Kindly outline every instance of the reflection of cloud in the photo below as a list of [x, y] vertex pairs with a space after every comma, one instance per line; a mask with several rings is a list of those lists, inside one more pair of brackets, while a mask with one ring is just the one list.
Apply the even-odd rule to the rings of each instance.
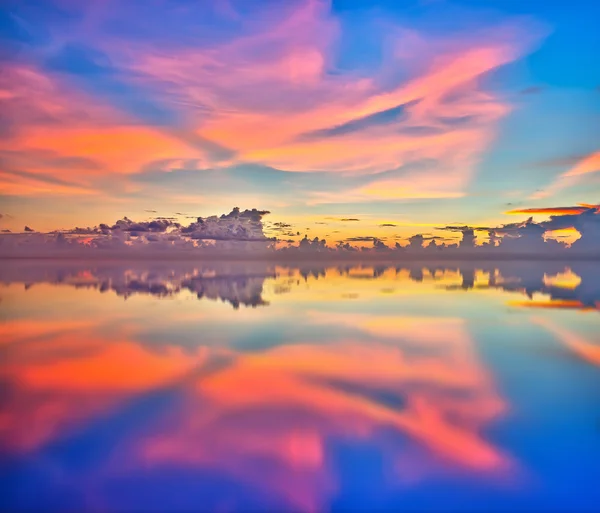
[[107, 263], [100, 265], [83, 264], [75, 265], [65, 262], [40, 266], [35, 264], [14, 262], [5, 266], [0, 273], [0, 282], [9, 283], [25, 283], [29, 285], [36, 283], [64, 284], [79, 287], [95, 288], [101, 292], [113, 291], [118, 295], [126, 298], [137, 294], [146, 294], [158, 297], [174, 296], [185, 291], [195, 294], [198, 298], [226, 301], [237, 309], [240, 305], [255, 307], [269, 304], [262, 297], [264, 280], [275, 275], [272, 265], [257, 263], [248, 265], [234, 264], [221, 264], [214, 262], [210, 264], [163, 264], [159, 263], [149, 264], [148, 269], [138, 272], [126, 264], [113, 264]]
[[4, 340], [9, 346], [0, 375], [7, 388], [3, 406], [2, 424], [0, 428], [0, 445], [3, 451], [31, 451], [70, 432], [76, 431], [82, 421], [88, 422], [105, 414], [118, 404], [139, 393], [163, 386], [201, 364], [207, 355], [202, 347], [194, 355], [175, 347], [169, 347], [159, 353], [149, 351], [132, 340], [103, 338], [96, 334], [99, 325], [75, 329], [67, 322], [65, 328], [55, 332], [31, 333], [29, 329], [26, 336], [19, 325]]
[[[575, 309], [583, 311], [600, 309], [600, 282], [597, 277], [598, 273], [597, 263], [589, 262], [576, 263], [567, 268], [563, 263], [541, 262], [506, 261], [504, 262], [479, 264], [466, 262], [460, 263], [459, 268], [463, 283], [444, 287], [449, 290], [455, 290], [461, 288], [466, 290], [495, 288], [508, 292], [515, 292], [523, 294], [530, 298], [526, 301], [510, 301], [511, 306], [540, 308]], [[490, 275], [485, 283], [475, 283], [475, 274], [478, 270], [483, 270]], [[545, 298], [532, 298], [537, 294], [544, 294]]]
[[[390, 345], [373, 340], [367, 345], [349, 342], [331, 343], [326, 346], [294, 344], [254, 354], [239, 355], [230, 366], [197, 381], [193, 387], [198, 398], [189, 397], [190, 404], [180, 410], [173, 432], [156, 434], [151, 441], [139, 443], [139, 458], [154, 465], [175, 464], [211, 466], [252, 484], [270, 487], [270, 493], [285, 496], [294, 507], [314, 510], [323, 508], [322, 502], [332, 485], [326, 443], [334, 437], [368, 439], [381, 429], [392, 429], [412, 440], [423, 467], [435, 472], [440, 459], [450, 465], [486, 472], [502, 469], [507, 462], [501, 453], [479, 435], [479, 428], [497, 416], [503, 407], [485, 373], [473, 358], [465, 332], [451, 328], [443, 342], [438, 337], [426, 355], [410, 352], [411, 342], [419, 346], [419, 341], [406, 336], [406, 345]], [[252, 461], [269, 461], [267, 474], [260, 477], [250, 471]], [[400, 468], [403, 458], [391, 444], [380, 448]], [[421, 328], [437, 323], [434, 317], [421, 324]], [[347, 318], [343, 322], [350, 327], [354, 324]]]
[[[3, 345], [3, 409], [0, 426], [0, 447], [28, 473], [30, 462], [49, 461], [64, 472], [65, 479], [53, 483], [53, 490], [66, 493], [74, 490], [91, 502], [96, 487], [123, 484], [166, 472], [209, 473], [273, 498], [281, 509], [324, 510], [342, 485], [335, 466], [339, 463], [333, 447], [338, 441], [367, 444], [382, 455], [384, 470], [394, 482], [408, 486], [451, 472], [494, 477], [510, 468], [509, 458], [482, 433], [506, 408], [489, 374], [478, 359], [464, 321], [455, 318], [331, 313], [315, 311], [302, 321], [314, 331], [341, 333], [321, 344], [286, 334], [285, 343], [235, 350], [235, 340], [227, 340], [227, 345], [216, 344], [209, 329], [198, 329], [194, 344], [176, 345], [174, 334], [182, 321], [177, 314], [169, 315], [135, 302], [123, 308], [114, 303], [111, 310], [99, 305], [83, 322], [69, 321], [70, 309], [58, 309], [51, 321], [32, 322], [12, 321], [1, 334]], [[263, 264], [214, 265], [160, 263], [140, 264], [55, 262], [45, 265], [16, 262], [0, 271], [2, 282], [35, 284], [20, 297], [45, 291], [35, 283], [62, 283], [71, 287], [92, 287], [96, 290], [118, 290], [130, 281], [165, 286], [160, 290], [174, 290], [187, 280], [231, 276], [230, 286], [257, 273]], [[397, 275], [394, 268], [344, 266], [343, 277], [370, 273], [374, 280]], [[293, 284], [302, 273], [313, 283], [326, 275], [317, 265], [300, 270], [288, 269], [287, 283]], [[95, 450], [92, 463], [71, 464], [72, 447], [84, 447]], [[146, 324], [159, 335], [151, 344], [141, 341]], [[63, 297], [64, 290], [45, 286], [46, 300]], [[264, 337], [263, 330], [248, 325], [249, 335]], [[176, 309], [188, 307], [168, 300], [160, 306]], [[109, 509], [117, 509], [110, 494], [102, 494]], [[233, 324], [237, 313], [216, 320]], [[211, 494], [202, 505], [215, 509]], [[168, 390], [169, 401], [157, 400]]]
[[[111, 290], [120, 296], [127, 297], [138, 294], [167, 297], [190, 291], [199, 298], [220, 299], [234, 306], [256, 306], [268, 304], [263, 295], [264, 281], [289, 276], [288, 281], [280, 285], [287, 291], [296, 281], [295, 275], [303, 281], [325, 279], [333, 272], [349, 280], [407, 279], [414, 282], [423, 282], [425, 278], [440, 282], [440, 286], [448, 290], [476, 290], [492, 288], [527, 295], [531, 300], [511, 303], [522, 306], [557, 308], [597, 309], [600, 304], [600, 283], [597, 278], [597, 264], [590, 262], [579, 262], [568, 265], [558, 262], [507, 261], [492, 262], [462, 261], [425, 264], [418, 262], [407, 262], [399, 264], [359, 265], [351, 262], [337, 263], [308, 262], [278, 266], [260, 261], [227, 263], [212, 261], [200, 264], [169, 262], [151, 262], [133, 267], [127, 263], [89, 263], [18, 261], [7, 262], [0, 270], [0, 283], [22, 283], [29, 287], [37, 283], [61, 284], [76, 287], [94, 288], [102, 293]], [[547, 298], [532, 300], [535, 294], [543, 294]], [[362, 316], [357, 316], [355, 322], [359, 322]]]
[[534, 317], [533, 321], [537, 324], [543, 327], [551, 333], [573, 352], [583, 360], [596, 366], [600, 366], [600, 345], [592, 342], [577, 334], [569, 330], [562, 328], [553, 321], [545, 317]]
[[[538, 289], [592, 298], [597, 275], [592, 264], [579, 264], [569, 273], [560, 264], [519, 262], [438, 264], [427, 269], [420, 263], [394, 267], [345, 264], [327, 267], [319, 263], [273, 268], [262, 263], [106, 263], [94, 262], [14, 263], [0, 268], [0, 281], [35, 285], [20, 298], [26, 302], [40, 290], [50, 302], [66, 292], [58, 287], [37, 287], [36, 283], [57, 283], [96, 290], [127, 290], [127, 283], [146, 284], [174, 294], [188, 281], [228, 290], [270, 273], [280, 276], [273, 284], [285, 283], [291, 293], [274, 296], [271, 312], [280, 317], [276, 309], [311, 289], [318, 302], [278, 320], [275, 330], [266, 332], [260, 311], [229, 312], [218, 318], [217, 310], [204, 303], [217, 323], [235, 324], [249, 314], [262, 322], [249, 323], [222, 344], [216, 343], [213, 326], [203, 316], [201, 324], [185, 327], [194, 342], [176, 345], [183, 316], [198, 317], [187, 303], [171, 301], [153, 302], [135, 301], [105, 309], [101, 301], [83, 321], [67, 320], [74, 315], [68, 308], [57, 308], [51, 320], [12, 320], [1, 326], [3, 409], [0, 419], [0, 446], [24, 476], [59, 468], [61, 480], [49, 472], [53, 494], [76, 493], [91, 505], [97, 490], [128, 490], [102, 495], [106, 509], [120, 509], [132, 483], [143, 483], [144, 490], [172, 475], [177, 485], [167, 487], [170, 494], [184, 490], [189, 482], [195, 491], [210, 478], [220, 492], [222, 483], [256, 492], [250, 497], [231, 496], [229, 507], [249, 509], [269, 497], [279, 510], [327, 510], [347, 485], [338, 468], [347, 462], [342, 445], [365, 446], [381, 457], [378, 463], [394, 489], [422, 485], [426, 494], [430, 484], [451, 473], [479, 479], [493, 478], [514, 468], [512, 461], [488, 434], [507, 406], [478, 355], [466, 321], [451, 314], [432, 314], [430, 297], [419, 293], [443, 283], [465, 281], [475, 291], [483, 283], [532, 292]], [[396, 290], [411, 289], [427, 309], [419, 315], [402, 312], [388, 295], [386, 312], [370, 300], [392, 281]], [[598, 362], [593, 342], [556, 330], [571, 349], [589, 362]], [[328, 302], [325, 287], [339, 300], [340, 290], [360, 290], [360, 302], [347, 306]], [[178, 495], [184, 505], [202, 498], [203, 507], [217, 509], [216, 497], [204, 488], [193, 495]], [[236, 335], [242, 332], [257, 343], [242, 350]], [[299, 323], [300, 335], [289, 328], [290, 317]], [[155, 334], [152, 344], [142, 341], [149, 330]], [[80, 294], [69, 295], [78, 302]]]

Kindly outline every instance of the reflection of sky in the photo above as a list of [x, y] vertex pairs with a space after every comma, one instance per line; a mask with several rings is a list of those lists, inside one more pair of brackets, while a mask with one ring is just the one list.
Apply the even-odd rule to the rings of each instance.
[[[479, 268], [471, 263], [456, 269], [428, 270], [360, 267], [233, 269], [217, 265], [211, 270], [180, 264], [152, 270], [80, 264], [45, 268], [15, 265], [1, 274], [2, 412], [0, 416], [0, 472], [10, 491], [2, 500], [3, 509], [188, 509], [266, 509], [275, 510], [372, 509], [446, 509], [485, 508], [492, 502], [500, 509], [591, 508], [600, 498], [593, 480], [600, 470], [598, 424], [600, 344], [598, 311], [587, 308], [525, 308], [521, 303], [552, 300], [557, 288], [590, 299], [595, 269], [539, 268], [539, 281], [527, 266]], [[204, 276], [203, 289], [214, 291], [214, 298], [180, 286], [199, 275]], [[260, 304], [244, 303], [245, 287], [262, 298]], [[139, 287], [144, 279], [178, 292], [164, 295], [164, 288]], [[127, 279], [135, 279], [135, 293], [127, 293]]]

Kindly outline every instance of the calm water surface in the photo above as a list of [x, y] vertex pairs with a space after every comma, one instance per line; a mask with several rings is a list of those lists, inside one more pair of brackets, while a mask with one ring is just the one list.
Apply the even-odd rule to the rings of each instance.
[[4, 262], [0, 267], [0, 373], [0, 509], [4, 511], [470, 511], [597, 511], [600, 502], [600, 267], [591, 264], [525, 263], [371, 266], [350, 264], [283, 266], [255, 263], [244, 264]]

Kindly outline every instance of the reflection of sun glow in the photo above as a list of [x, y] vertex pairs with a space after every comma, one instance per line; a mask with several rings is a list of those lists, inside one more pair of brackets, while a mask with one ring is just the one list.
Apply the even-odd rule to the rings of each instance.
[[587, 306], [576, 300], [553, 300], [550, 299], [546, 300], [535, 300], [525, 301], [517, 300], [508, 302], [509, 306], [551, 309], [575, 309], [583, 311], [592, 311], [600, 309], [597, 304], [594, 308], [594, 306]]

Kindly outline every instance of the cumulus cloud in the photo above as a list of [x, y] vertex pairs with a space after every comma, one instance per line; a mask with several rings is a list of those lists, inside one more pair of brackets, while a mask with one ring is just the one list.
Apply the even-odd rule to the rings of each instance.
[[207, 218], [198, 218], [196, 222], [182, 228], [181, 233], [195, 240], [251, 241], [260, 242], [265, 242], [271, 240], [265, 236], [263, 230], [262, 217], [270, 212], [262, 211], [256, 209], [240, 211], [239, 207], [235, 207], [229, 214], [225, 214], [218, 217], [214, 216]]
[[5, 255], [25, 253], [33, 256], [55, 251], [60, 253], [71, 252], [86, 254], [106, 254], [111, 251], [124, 252], [136, 251], [141, 254], [154, 255], [158, 250], [162, 254], [174, 254], [198, 251], [241, 253], [267, 250], [276, 239], [264, 235], [262, 218], [270, 212], [254, 209], [241, 211], [236, 207], [230, 212], [221, 216], [199, 217], [188, 225], [183, 225], [171, 219], [159, 218], [148, 221], [135, 221], [126, 217], [114, 223], [103, 223], [93, 227], [76, 227], [71, 229], [46, 233], [39, 233], [26, 226], [23, 236], [13, 235], [0, 239], [0, 252]]
[[[70, 230], [39, 233], [26, 226], [25, 234], [8, 234], [0, 239], [0, 253], [5, 254], [34, 254], [47, 251], [68, 251], [91, 252], [95, 250], [139, 251], [152, 256], [155, 250], [175, 255], [181, 252], [206, 251], [215, 255], [250, 255], [255, 252], [284, 255], [311, 253], [334, 255], [358, 249], [362, 252], [395, 251], [408, 255], [426, 251], [439, 250], [445, 255], [467, 256], [472, 255], [488, 256], [517, 254], [538, 255], [564, 254], [585, 255], [600, 253], [600, 208], [596, 205], [581, 205], [577, 207], [548, 207], [533, 209], [537, 214], [553, 212], [548, 219], [536, 222], [532, 216], [523, 221], [496, 226], [468, 225], [455, 225], [437, 226], [435, 230], [462, 234], [459, 241], [427, 233], [418, 233], [408, 238], [408, 245], [404, 246], [397, 239], [394, 247], [387, 246], [385, 237], [367, 234], [351, 236], [337, 242], [337, 246], [332, 246], [326, 239], [317, 237], [310, 239], [306, 236], [295, 245], [291, 236], [299, 236], [300, 232], [292, 233], [290, 224], [280, 221], [267, 225], [262, 219], [270, 212], [254, 208], [241, 211], [238, 207], [220, 216], [199, 217], [187, 226], [169, 218], [158, 218], [148, 221], [134, 221], [126, 217], [112, 224], [103, 223], [93, 227], [76, 227]], [[555, 232], [568, 231], [579, 234], [579, 238], [569, 245], [558, 241]], [[283, 236], [280, 240], [269, 236], [264, 232], [269, 230]], [[372, 243], [371, 247], [352, 248], [353, 243]], [[277, 243], [288, 244], [288, 247], [277, 247]], [[523, 209], [520, 211], [531, 213], [532, 209]], [[485, 235], [478, 241], [478, 233]]]
[[116, 222], [111, 228], [111, 230], [121, 230], [127, 232], [156, 232], [163, 233], [170, 227], [178, 228], [180, 225], [168, 219], [160, 218], [146, 222], [135, 222], [126, 217], [125, 218]]

